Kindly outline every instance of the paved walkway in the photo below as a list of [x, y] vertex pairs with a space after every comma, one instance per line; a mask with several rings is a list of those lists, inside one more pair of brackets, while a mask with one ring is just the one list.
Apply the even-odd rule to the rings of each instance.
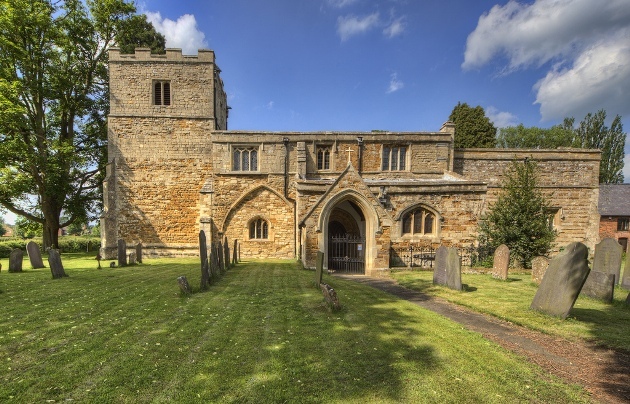
[[352, 275], [335, 275], [342, 278], [362, 283], [404, 299], [424, 308], [430, 310], [461, 324], [467, 329], [476, 332], [510, 350], [526, 357], [551, 373], [568, 381], [582, 385], [591, 393], [596, 401], [610, 403], [630, 403], [630, 353], [616, 351], [599, 347], [593, 344], [573, 342], [527, 329], [485, 314], [478, 313], [438, 298], [405, 288], [399, 285], [392, 279]]

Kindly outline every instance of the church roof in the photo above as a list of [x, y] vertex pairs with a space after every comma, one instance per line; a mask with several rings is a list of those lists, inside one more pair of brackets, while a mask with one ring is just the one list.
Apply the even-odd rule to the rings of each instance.
[[630, 216], [630, 184], [600, 184], [599, 190], [599, 197], [598, 210], [601, 216]]

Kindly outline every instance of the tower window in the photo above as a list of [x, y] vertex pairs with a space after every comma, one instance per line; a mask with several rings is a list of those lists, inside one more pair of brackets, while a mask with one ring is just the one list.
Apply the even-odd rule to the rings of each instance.
[[166, 106], [171, 105], [171, 96], [170, 81], [154, 81], [154, 88], [153, 97], [154, 105], [164, 105]]
[[258, 171], [258, 149], [255, 147], [234, 147], [232, 157], [233, 157], [232, 166], [233, 171]]

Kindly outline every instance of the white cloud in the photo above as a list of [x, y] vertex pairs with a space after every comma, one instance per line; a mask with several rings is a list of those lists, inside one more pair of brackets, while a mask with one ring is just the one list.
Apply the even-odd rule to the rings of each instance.
[[266, 106], [267, 109], [269, 110], [273, 109], [274, 105], [274, 101], [269, 101]]
[[400, 34], [405, 30], [406, 26], [405, 17], [401, 17], [396, 19], [383, 30], [383, 34], [388, 37], [392, 38]]
[[[534, 86], [536, 93], [536, 103], [540, 105], [540, 112], [544, 122], [573, 115], [577, 119], [589, 112], [606, 109], [609, 115], [630, 113], [630, 49], [630, 5], [628, 0], [610, 0], [594, 3], [590, 0], [537, 0], [530, 4], [523, 4], [510, 0], [507, 4], [494, 6], [491, 10], [480, 17], [476, 28], [468, 37], [462, 68], [469, 69], [483, 66], [495, 59], [505, 58], [504, 72], [509, 73], [519, 69], [544, 67], [548, 70]], [[551, 64], [549, 68], [543, 66]]]
[[397, 91], [403, 88], [404, 87], [404, 83], [398, 79], [397, 74], [398, 73], [392, 73], [390, 79], [390, 81], [388, 89], [386, 92], [389, 94]]
[[490, 106], [485, 109], [487, 117], [493, 122], [495, 127], [502, 128], [510, 126], [514, 126], [518, 124], [518, 117], [510, 112], [505, 112], [499, 111], [496, 107]]
[[208, 48], [204, 33], [199, 30], [194, 15], [189, 14], [181, 15], [176, 22], [167, 18], [163, 18], [159, 12], [146, 12], [147, 20], [153, 24], [156, 30], [165, 36], [167, 48], [181, 48], [184, 54], [196, 54], [199, 49]]
[[376, 12], [363, 17], [358, 17], [351, 15], [344, 17], [338, 17], [337, 26], [337, 31], [343, 42], [352, 36], [364, 33], [376, 27], [379, 23], [379, 13]]
[[328, 5], [335, 8], [343, 8], [347, 6], [351, 5], [357, 2], [359, 0], [327, 0]]
[[630, 55], [630, 29], [626, 29], [622, 34], [594, 44], [579, 55], [570, 68], [557, 67], [548, 72], [546, 76], [537, 83], [535, 87], [537, 94], [535, 103], [540, 104], [540, 111], [543, 120], [550, 120], [556, 118], [568, 116], [574, 116], [578, 119], [590, 112], [594, 112], [602, 108], [612, 113], [630, 114]]

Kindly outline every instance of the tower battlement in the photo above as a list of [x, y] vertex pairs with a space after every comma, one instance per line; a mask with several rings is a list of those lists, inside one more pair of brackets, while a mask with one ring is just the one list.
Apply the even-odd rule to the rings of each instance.
[[113, 47], [109, 49], [109, 62], [131, 61], [136, 62], [142, 61], [159, 62], [196, 62], [215, 63], [215, 55], [213, 50], [205, 49], [199, 49], [197, 55], [184, 55], [181, 48], [166, 48], [166, 54], [152, 54], [150, 48], [136, 48], [135, 52], [129, 54], [121, 53], [119, 48]]

